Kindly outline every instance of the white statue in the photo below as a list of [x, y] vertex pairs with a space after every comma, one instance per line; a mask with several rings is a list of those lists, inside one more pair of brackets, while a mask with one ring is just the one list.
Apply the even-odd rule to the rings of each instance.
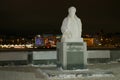
[[68, 10], [69, 14], [68, 15], [63, 21], [61, 28], [61, 31], [63, 35], [62, 34], [61, 42], [83, 42], [83, 38], [81, 38], [82, 29], [82, 25], [81, 20], [77, 17], [75, 13], [76, 13], [76, 8], [74, 7], [70, 7]]

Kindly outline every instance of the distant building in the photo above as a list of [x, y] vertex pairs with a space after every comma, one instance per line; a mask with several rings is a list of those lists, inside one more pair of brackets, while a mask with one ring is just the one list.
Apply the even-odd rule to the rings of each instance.
[[40, 47], [44, 45], [44, 40], [40, 37], [42, 36], [38, 35], [35, 37], [35, 45], [36, 47]]
[[93, 46], [94, 44], [94, 38], [84, 38], [84, 40], [87, 44], [87, 46]]

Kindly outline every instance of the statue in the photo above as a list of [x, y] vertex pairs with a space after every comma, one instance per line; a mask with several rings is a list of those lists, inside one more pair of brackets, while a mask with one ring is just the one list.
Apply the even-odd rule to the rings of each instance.
[[76, 8], [74, 7], [70, 7], [68, 10], [69, 14], [68, 15], [63, 21], [61, 28], [62, 35], [61, 42], [83, 42], [83, 38], [81, 38], [82, 29], [82, 25], [81, 20], [77, 17], [75, 13], [76, 13]]

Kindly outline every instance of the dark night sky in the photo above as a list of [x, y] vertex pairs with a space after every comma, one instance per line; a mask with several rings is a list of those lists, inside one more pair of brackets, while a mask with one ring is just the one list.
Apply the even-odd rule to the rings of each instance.
[[103, 29], [104, 32], [120, 32], [120, 7], [119, 2], [116, 1], [118, 0], [0, 0], [0, 33], [8, 34], [13, 33], [13, 34], [20, 33], [60, 33], [60, 28], [63, 20], [67, 15], [67, 9], [71, 6], [75, 6], [77, 9], [77, 16], [81, 18], [83, 26], [83, 33], [88, 33], [97, 32]]

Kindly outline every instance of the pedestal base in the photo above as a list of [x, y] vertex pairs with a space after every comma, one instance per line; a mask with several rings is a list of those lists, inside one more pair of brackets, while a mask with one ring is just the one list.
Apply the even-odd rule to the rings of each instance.
[[66, 70], [70, 69], [68, 70], [77, 69], [82, 69], [86, 68], [87, 60], [86, 43], [84, 42], [59, 42], [58, 44], [57, 42], [57, 47], [58, 61], [58, 66], [63, 68], [64, 69], [68, 69]]

